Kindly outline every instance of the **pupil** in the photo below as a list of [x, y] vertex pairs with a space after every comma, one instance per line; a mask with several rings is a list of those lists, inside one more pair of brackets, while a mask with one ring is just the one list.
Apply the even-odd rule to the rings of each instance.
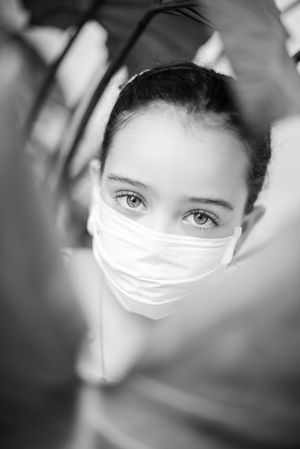
[[135, 207], [136, 207], [140, 204], [139, 201], [140, 201], [137, 197], [133, 196], [129, 196], [127, 202], [128, 202], [130, 206]]
[[195, 218], [198, 223], [201, 224], [205, 223], [207, 218], [206, 217], [204, 214], [200, 213], [196, 214]]

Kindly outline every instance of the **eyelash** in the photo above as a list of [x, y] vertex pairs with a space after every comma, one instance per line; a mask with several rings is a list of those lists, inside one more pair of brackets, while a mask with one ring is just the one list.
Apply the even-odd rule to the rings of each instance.
[[119, 200], [121, 198], [127, 198], [131, 196], [136, 198], [141, 201], [141, 204], [145, 207], [146, 207], [146, 203], [144, 199], [140, 195], [135, 192], [131, 191], [120, 190], [113, 195], [113, 198], [117, 204], [119, 206], [128, 211], [135, 211], [135, 208], [126, 207], [121, 204]]
[[[208, 218], [213, 224], [213, 226], [219, 226], [219, 220], [217, 216], [206, 211], [200, 209], [196, 209], [188, 212], [188, 214], [186, 214], [184, 218], [198, 214], [201, 214]], [[193, 224], [200, 229], [203, 228], [207, 229], [204, 225], [202, 226], [195, 223]]]
[[[131, 196], [136, 198], [140, 201], [144, 208], [147, 208], [146, 203], [143, 197], [135, 192], [131, 191], [124, 190], [120, 190], [113, 195], [114, 200], [118, 206], [130, 212], [140, 212], [139, 208], [132, 208], [129, 206], [127, 207], [121, 204], [120, 198], [127, 198]], [[201, 209], [196, 209], [188, 212], [184, 217], [184, 219], [197, 214], [201, 214], [209, 219], [213, 224], [213, 226], [206, 227], [205, 225], [200, 225], [196, 223], [190, 224], [193, 225], [199, 229], [208, 229], [219, 225], [219, 220], [217, 216]]]

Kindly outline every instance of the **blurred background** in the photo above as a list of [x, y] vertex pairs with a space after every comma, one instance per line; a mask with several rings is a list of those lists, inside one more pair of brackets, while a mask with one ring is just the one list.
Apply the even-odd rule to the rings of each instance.
[[[297, 74], [300, 46], [300, 2], [293, 0], [233, 0], [197, 1], [105, 0], [97, 2], [86, 0], [0, 0], [0, 356], [0, 433], [2, 448], [189, 448], [299, 448], [300, 406], [299, 246], [300, 162], [299, 150], [300, 126], [299, 121], [300, 89]], [[131, 76], [157, 63], [184, 60], [192, 60], [238, 77], [240, 85], [237, 92], [245, 122], [259, 134], [273, 120], [273, 156], [265, 186], [259, 200], [268, 211], [243, 250], [239, 272], [234, 271], [218, 285], [201, 292], [205, 306], [194, 304], [182, 310], [169, 323], [161, 323], [149, 347], [147, 363], [141, 363], [122, 384], [103, 388], [87, 384], [78, 379], [75, 368], [86, 325], [60, 254], [61, 247], [89, 247], [90, 242], [86, 229], [90, 198], [89, 163], [100, 151], [104, 128], [120, 87]], [[160, 11], [136, 42], [135, 30], [145, 24], [139, 20], [148, 9]], [[130, 53], [126, 47], [128, 36], [134, 36]], [[185, 336], [181, 342], [175, 335]]]

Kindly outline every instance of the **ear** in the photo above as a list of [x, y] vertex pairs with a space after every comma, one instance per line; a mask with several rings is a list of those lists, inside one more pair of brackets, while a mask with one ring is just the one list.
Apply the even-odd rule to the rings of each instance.
[[264, 216], [265, 212], [265, 207], [262, 205], [258, 205], [253, 208], [251, 212], [244, 216], [244, 217], [241, 224], [242, 229], [242, 233], [241, 236], [238, 241], [236, 248], [236, 252], [238, 252], [248, 237], [251, 231], [261, 218]]
[[93, 187], [100, 188], [101, 178], [101, 165], [99, 160], [98, 159], [94, 159], [90, 162], [89, 166], [90, 178], [92, 186]]

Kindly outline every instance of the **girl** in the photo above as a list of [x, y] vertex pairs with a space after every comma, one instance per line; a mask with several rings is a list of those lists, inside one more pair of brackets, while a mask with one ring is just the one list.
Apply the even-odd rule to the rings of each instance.
[[246, 136], [230, 90], [228, 77], [191, 63], [184, 63], [143, 72], [125, 85], [112, 111], [106, 128], [99, 162], [92, 165], [93, 198], [88, 228], [93, 240], [93, 250], [78, 250], [71, 259], [70, 267], [76, 289], [86, 312], [90, 330], [88, 343], [79, 362], [79, 370], [84, 377], [95, 380], [115, 381], [121, 378], [141, 355], [157, 321], [176, 312], [176, 304], [198, 294], [204, 280], [218, 273], [228, 265], [264, 211], [255, 202], [263, 184], [270, 155], [269, 139], [252, 142]]

